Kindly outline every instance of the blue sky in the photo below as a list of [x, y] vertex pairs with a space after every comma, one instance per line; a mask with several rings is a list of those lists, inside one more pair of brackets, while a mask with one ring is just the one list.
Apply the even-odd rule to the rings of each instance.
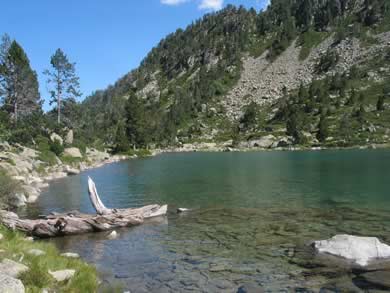
[[243, 5], [260, 9], [266, 5], [266, 0], [68, 0], [64, 1], [56, 0], [4, 0], [1, 6], [2, 11], [0, 21], [0, 35], [7, 33], [21, 44], [29, 56], [33, 69], [37, 71], [39, 78], [41, 95], [46, 100], [45, 109], [49, 108], [47, 101], [48, 97], [45, 79], [42, 72], [49, 67], [50, 57], [57, 48], [62, 48], [72, 62], [76, 62], [76, 68], [81, 81], [82, 99], [96, 90], [103, 89], [123, 75], [138, 66], [140, 62], [146, 55], [163, 37], [179, 28], [183, 28], [206, 13], [220, 8], [228, 4]]

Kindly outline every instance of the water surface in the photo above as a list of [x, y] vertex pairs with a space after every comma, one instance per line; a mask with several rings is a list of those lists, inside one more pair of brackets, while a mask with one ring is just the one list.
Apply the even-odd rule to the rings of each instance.
[[[120, 236], [115, 240], [107, 240], [105, 233], [90, 234], [53, 240], [61, 250], [79, 252], [84, 259], [96, 265], [103, 274], [104, 283], [122, 282], [123, 288], [135, 292], [183, 292], [192, 291], [215, 292], [235, 292], [241, 287], [272, 292], [308, 290], [317, 291], [321, 288], [336, 288], [342, 290], [357, 289], [353, 281], [356, 276], [347, 272], [332, 274], [322, 268], [307, 251], [308, 243], [313, 240], [324, 239], [340, 233], [380, 237], [384, 241], [390, 242], [390, 162], [390, 152], [385, 150], [344, 151], [299, 152], [208, 153], [166, 154], [152, 158], [133, 160], [113, 164], [53, 182], [31, 212], [31, 216], [57, 211], [80, 210], [84, 212], [93, 212], [87, 193], [87, 176], [91, 176], [95, 181], [103, 201], [107, 206], [116, 208], [137, 207], [153, 203], [168, 204], [171, 209], [167, 217], [156, 219], [138, 227], [118, 230]], [[179, 215], [174, 211], [179, 207], [191, 208], [192, 212]]]

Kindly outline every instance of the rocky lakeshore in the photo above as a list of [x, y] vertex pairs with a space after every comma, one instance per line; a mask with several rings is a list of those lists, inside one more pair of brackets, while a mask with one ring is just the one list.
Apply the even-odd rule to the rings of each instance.
[[[20, 183], [21, 188], [20, 192], [16, 193], [11, 200], [11, 205], [16, 208], [24, 206], [27, 204], [36, 202], [42, 190], [48, 187], [50, 181], [78, 174], [89, 169], [98, 168], [106, 164], [117, 162], [123, 160], [137, 158], [137, 154], [129, 155], [113, 155], [106, 151], [102, 151], [92, 148], [86, 148], [85, 154], [81, 153], [80, 149], [73, 147], [63, 149], [68, 162], [64, 162], [58, 157], [55, 158], [56, 162], [54, 165], [48, 165], [40, 159], [39, 151], [17, 144], [11, 145], [5, 141], [0, 144], [0, 169], [5, 170], [7, 174]], [[325, 146], [310, 146], [306, 147], [293, 145], [292, 141], [289, 137], [277, 138], [272, 135], [268, 135], [261, 138], [234, 144], [232, 140], [218, 143], [214, 142], [199, 142], [180, 144], [178, 146], [152, 150], [148, 156], [154, 156], [162, 153], [183, 152], [218, 152], [273, 151], [290, 151], [309, 150], [316, 151], [330, 149]], [[357, 149], [378, 148], [387, 148], [389, 145], [365, 145], [352, 147]]]
[[70, 162], [63, 162], [56, 156], [56, 164], [49, 166], [40, 160], [39, 151], [17, 144], [11, 146], [6, 142], [0, 143], [0, 169], [2, 169], [12, 178], [20, 184], [20, 191], [14, 194], [10, 200], [11, 205], [16, 208], [24, 206], [30, 203], [36, 202], [42, 190], [48, 187], [50, 181], [78, 174], [83, 171], [90, 169], [97, 168], [107, 164], [136, 157], [137, 156], [116, 155], [112, 155], [105, 151], [101, 151], [91, 148], [86, 149], [85, 155], [82, 155], [79, 149], [74, 147], [65, 149], [64, 152], [67, 156], [68, 160], [71, 158]]

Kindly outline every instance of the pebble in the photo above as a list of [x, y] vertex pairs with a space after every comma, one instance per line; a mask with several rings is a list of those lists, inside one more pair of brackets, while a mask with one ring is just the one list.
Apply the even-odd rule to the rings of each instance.
[[47, 253], [43, 251], [38, 249], [32, 249], [28, 251], [28, 254], [35, 256], [41, 256], [46, 254]]
[[73, 258], [77, 259], [75, 258], [80, 258], [79, 254], [75, 253], [71, 253], [67, 252], [69, 253], [62, 253], [61, 256], [69, 258]]

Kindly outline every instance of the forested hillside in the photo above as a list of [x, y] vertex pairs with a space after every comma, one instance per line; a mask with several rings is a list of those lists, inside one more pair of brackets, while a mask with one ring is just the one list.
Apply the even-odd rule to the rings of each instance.
[[122, 78], [114, 85], [89, 97], [83, 105], [83, 122], [89, 133], [110, 144], [159, 145], [163, 146], [198, 141], [234, 141], [244, 146], [252, 140], [272, 134], [273, 145], [296, 144], [318, 145], [326, 142], [331, 145], [345, 146], [369, 142], [386, 143], [390, 125], [390, 118], [387, 105], [389, 90], [385, 86], [389, 73], [389, 2], [382, 0], [368, 0], [364, 1], [342, 0], [317, 1], [313, 0], [287, 1], [274, 0], [265, 12], [230, 6], [219, 12], [207, 15], [183, 30], [178, 30], [163, 40], [151, 51], [138, 68]]
[[[42, 113], [36, 73], [29, 67], [29, 60], [15, 40], [3, 39], [1, 63], [2, 105], [0, 135], [5, 140], [50, 148], [48, 137], [54, 131], [63, 136], [70, 130], [74, 131], [75, 144], [108, 147], [118, 152], [125, 152], [131, 148], [179, 146], [199, 142], [219, 142], [225, 145], [245, 147], [289, 147], [295, 145], [308, 147], [323, 146], [351, 146], [389, 143], [390, 129], [389, 82], [390, 70], [390, 2], [383, 0], [273, 0], [265, 11], [260, 12], [230, 5], [220, 11], [206, 15], [183, 30], [179, 29], [164, 39], [147, 55], [138, 68], [131, 71], [105, 90], [96, 91], [81, 104], [75, 102], [75, 98], [80, 95], [74, 66], [59, 49], [51, 60], [52, 70], [46, 71], [52, 91], [53, 111]], [[67, 77], [67, 89], [56, 91], [57, 76]], [[16, 65], [24, 73], [17, 76], [7, 73], [7, 63]], [[8, 92], [16, 83], [22, 90]]]

